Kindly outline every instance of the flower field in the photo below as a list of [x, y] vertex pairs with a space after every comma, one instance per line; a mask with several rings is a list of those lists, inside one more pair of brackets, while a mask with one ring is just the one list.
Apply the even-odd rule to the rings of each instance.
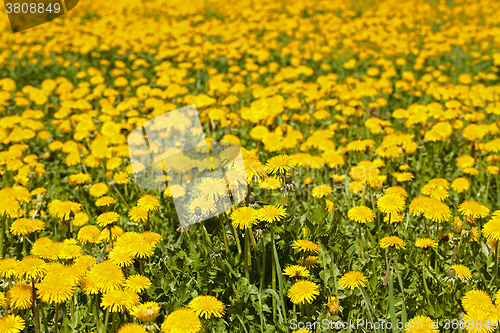
[[[500, 2], [458, 0], [270, 1], [266, 0], [214, 1], [81, 1], [75, 9], [45, 25], [12, 35], [2, 3], [0, 13], [0, 333], [35, 332], [117, 332], [121, 333], [272, 332], [460, 332], [487, 333], [500, 331], [500, 176]], [[188, 195], [178, 183], [161, 190], [144, 189], [135, 182], [127, 136], [152, 118], [195, 104], [207, 140], [240, 145], [245, 168], [238, 175], [248, 182], [248, 194], [242, 203], [223, 214], [202, 221], [231, 191], [224, 180], [201, 181], [199, 196], [189, 208], [198, 223], [180, 226], [173, 200]], [[182, 120], [166, 124], [166, 131], [194, 132], [194, 125]], [[201, 167], [187, 156], [172, 169], [197, 170]]]

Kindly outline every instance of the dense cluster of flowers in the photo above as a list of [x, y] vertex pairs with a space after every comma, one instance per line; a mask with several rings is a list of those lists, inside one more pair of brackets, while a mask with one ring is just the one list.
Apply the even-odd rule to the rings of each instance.
[[[51, 331], [142, 333], [160, 331], [167, 333], [289, 331], [290, 319], [346, 321], [350, 318], [382, 318], [393, 323], [400, 314], [407, 333], [439, 331], [429, 326], [437, 318], [457, 318], [484, 324], [462, 327], [468, 332], [492, 333], [500, 320], [499, 262], [500, 242], [500, 44], [498, 2], [478, 1], [317, 1], [313, 5], [305, 1], [127, 1], [83, 3], [60, 19], [18, 34], [3, 33], [8, 27], [7, 17], [0, 16], [0, 306], [0, 332]], [[249, 192], [244, 197], [225, 178], [201, 178], [197, 187], [199, 194], [188, 208], [195, 217], [192, 225], [179, 225], [173, 200], [191, 195], [178, 183], [159, 191], [143, 189], [135, 183], [128, 142], [130, 132], [155, 117], [194, 103], [208, 140], [240, 145], [245, 169], [227, 168], [229, 179], [247, 179]], [[170, 168], [178, 173], [201, 172], [210, 169], [174, 147], [175, 161]], [[163, 128], [168, 133], [200, 132], [189, 120], [181, 117]], [[223, 208], [230, 196], [241, 204], [214, 218], [202, 218]], [[235, 152], [229, 147], [210, 163], [226, 165]], [[155, 184], [172, 181], [167, 175], [155, 179]], [[154, 139], [148, 143], [153, 151], [159, 148]]]

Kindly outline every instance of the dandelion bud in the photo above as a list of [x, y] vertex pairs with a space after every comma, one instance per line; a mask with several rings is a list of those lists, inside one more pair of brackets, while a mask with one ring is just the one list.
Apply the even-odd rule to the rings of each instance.
[[329, 297], [328, 299], [328, 303], [324, 304], [327, 305], [331, 314], [334, 315], [338, 314], [340, 311], [340, 306], [338, 298], [334, 296], [335, 297]]
[[455, 277], [456, 275], [456, 273], [454, 269], [452, 268], [448, 271], [447, 276], [447, 277], [451, 279]]
[[460, 233], [462, 232], [462, 222], [459, 217], [455, 217], [453, 224], [453, 228], [454, 232], [459, 234]]
[[440, 231], [438, 235], [438, 237], [439, 237], [441, 241], [446, 242], [448, 242], [450, 239], [450, 233], [444, 233]]
[[487, 241], [488, 245], [492, 248], [493, 253], [495, 253], [496, 249], [496, 240], [492, 239], [488, 239]]

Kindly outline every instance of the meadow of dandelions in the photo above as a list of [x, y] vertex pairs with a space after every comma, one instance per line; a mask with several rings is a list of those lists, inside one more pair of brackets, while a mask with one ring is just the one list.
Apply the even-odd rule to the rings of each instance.
[[[0, 332], [117, 332], [121, 333], [272, 332], [320, 332], [315, 322], [332, 323], [330, 331], [340, 331], [338, 323], [360, 320], [391, 323], [387, 331], [412, 333], [448, 331], [483, 333], [498, 332], [500, 316], [499, 248], [500, 244], [500, 66], [499, 3], [488, 1], [318, 1], [311, 4], [305, 1], [122, 1], [114, 2], [81, 1], [70, 13], [45, 25], [16, 34], [9, 33], [7, 15], [0, 16]], [[235, 172], [249, 183], [249, 193], [242, 203], [223, 214], [189, 226], [179, 226], [173, 199], [187, 195], [183, 186], [172, 185], [161, 191], [141, 189], [134, 181], [127, 141], [130, 132], [156, 116], [194, 103], [208, 140], [240, 145], [246, 169]], [[200, 194], [188, 209], [201, 221], [227, 196], [225, 179], [201, 179]], [[181, 132], [193, 130], [187, 121], [168, 123], [168, 130]], [[172, 169], [193, 170], [201, 166], [186, 157]]]

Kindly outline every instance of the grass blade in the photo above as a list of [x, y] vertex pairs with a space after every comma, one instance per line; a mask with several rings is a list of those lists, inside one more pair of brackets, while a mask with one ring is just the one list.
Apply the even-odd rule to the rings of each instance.
[[[364, 288], [360, 286], [361, 287], [359, 287], [363, 296], [365, 303], [367, 307], [367, 311], [369, 319], [372, 322], [374, 322], [373, 314], [374, 314], [373, 308], [369, 297]], [[378, 333], [382, 333], [380, 329], [375, 329], [374, 327], [374, 332]]]
[[283, 286], [283, 278], [280, 264], [279, 263], [279, 258], [274, 240], [275, 239], [272, 239], [272, 243], [276, 268], [277, 275], [280, 294], [279, 294], [283, 311], [283, 315], [285, 322], [287, 321], [285, 303], [284, 305]]
[[407, 315], [405, 302], [404, 289], [402, 279], [398, 268], [396, 262], [394, 264], [400, 287], [402, 295], [402, 315], [401, 320], [403, 324], [406, 323], [407, 319]]

